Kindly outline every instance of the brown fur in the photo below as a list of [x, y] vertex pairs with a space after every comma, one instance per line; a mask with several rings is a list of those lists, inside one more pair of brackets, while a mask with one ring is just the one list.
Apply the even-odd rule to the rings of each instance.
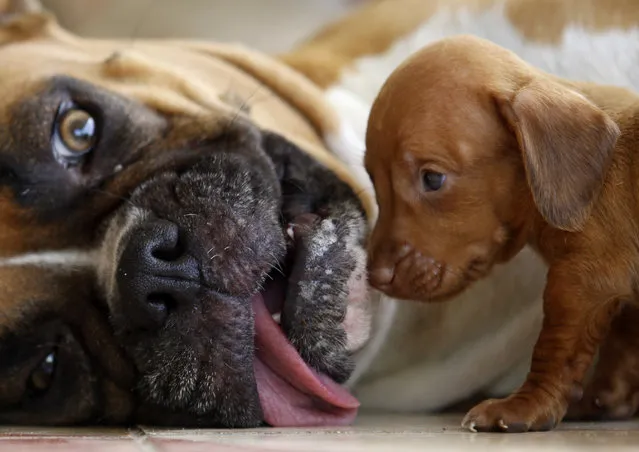
[[[430, 45], [413, 55], [390, 76], [373, 105], [367, 135], [366, 167], [375, 184], [381, 212], [370, 241], [371, 284], [398, 298], [426, 301], [446, 300], [488, 273], [494, 264], [507, 261], [527, 243], [537, 249], [550, 266], [544, 298], [544, 325], [534, 351], [531, 370], [523, 387], [505, 400], [488, 400], [471, 410], [463, 423], [473, 430], [523, 431], [552, 429], [564, 416], [571, 400], [581, 398], [583, 379], [622, 302], [635, 300], [639, 274], [635, 263], [639, 257], [639, 215], [635, 182], [639, 176], [639, 163], [633, 154], [638, 145], [639, 96], [624, 89], [562, 80], [533, 68], [505, 49], [475, 37], [455, 37]], [[428, 171], [446, 174], [447, 178], [439, 191], [424, 191], [421, 175]]]

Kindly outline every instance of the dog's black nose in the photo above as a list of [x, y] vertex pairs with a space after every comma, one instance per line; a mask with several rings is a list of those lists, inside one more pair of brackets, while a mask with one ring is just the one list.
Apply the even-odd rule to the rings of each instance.
[[179, 228], [176, 224], [165, 220], [153, 220], [145, 223], [131, 232], [131, 236], [120, 257], [117, 275], [117, 285], [121, 302], [121, 313], [130, 327], [136, 329], [153, 329], [162, 326], [171, 312], [186, 306], [190, 306], [200, 287], [200, 272], [197, 260], [187, 253], [181, 240]]

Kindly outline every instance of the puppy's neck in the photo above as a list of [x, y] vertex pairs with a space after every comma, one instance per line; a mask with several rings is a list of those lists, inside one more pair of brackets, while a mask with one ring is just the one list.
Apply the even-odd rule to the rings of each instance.
[[497, 260], [502, 263], [508, 262], [518, 254], [526, 245], [531, 244], [535, 247], [537, 233], [542, 225], [543, 219], [535, 207], [530, 192], [524, 183], [519, 189], [527, 194], [522, 197], [518, 197], [517, 204], [517, 209], [513, 208], [510, 212], [516, 212], [514, 216], [504, 224], [508, 232], [508, 239], [498, 253]]

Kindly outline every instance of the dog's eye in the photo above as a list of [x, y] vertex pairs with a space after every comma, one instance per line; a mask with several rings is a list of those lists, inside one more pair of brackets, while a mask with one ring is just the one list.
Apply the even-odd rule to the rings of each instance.
[[28, 384], [28, 388], [32, 395], [40, 395], [46, 392], [51, 385], [55, 372], [57, 360], [57, 354], [55, 350], [52, 350], [38, 365], [32, 372], [29, 377]]
[[95, 145], [97, 140], [97, 133], [96, 120], [90, 113], [83, 109], [74, 106], [69, 108], [61, 108], [56, 119], [53, 137], [53, 151], [57, 160], [66, 165], [71, 165], [79, 163], [83, 157], [91, 151]]
[[446, 175], [438, 172], [428, 171], [424, 171], [421, 176], [424, 190], [429, 191], [437, 191], [441, 189], [446, 179]]

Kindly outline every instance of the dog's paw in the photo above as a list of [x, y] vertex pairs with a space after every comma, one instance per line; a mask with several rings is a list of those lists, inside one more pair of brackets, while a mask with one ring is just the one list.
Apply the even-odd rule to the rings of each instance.
[[362, 239], [366, 228], [363, 218], [343, 213], [324, 217], [314, 214], [299, 215], [287, 230], [295, 245], [295, 260], [289, 281], [288, 291], [281, 318], [282, 328], [305, 361], [316, 370], [330, 376], [338, 382], [343, 382], [349, 377], [354, 367], [352, 352], [368, 339], [371, 321], [367, 319], [368, 311], [365, 253]]
[[492, 399], [484, 401], [469, 411], [462, 422], [462, 427], [474, 432], [489, 432], [520, 433], [532, 431], [549, 431], [557, 426], [564, 414], [555, 406], [548, 406], [520, 396], [514, 395], [504, 399]]

